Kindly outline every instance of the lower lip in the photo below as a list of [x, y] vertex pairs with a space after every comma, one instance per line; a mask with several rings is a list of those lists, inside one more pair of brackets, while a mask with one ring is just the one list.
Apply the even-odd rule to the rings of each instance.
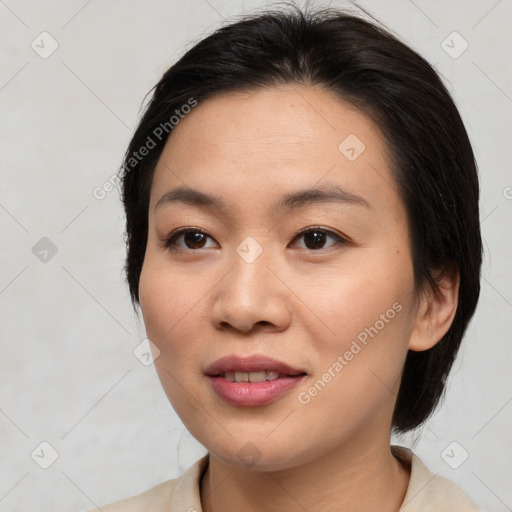
[[214, 390], [223, 401], [235, 406], [244, 406], [248, 407], [265, 405], [274, 401], [298, 385], [303, 379], [305, 375], [294, 377], [284, 377], [273, 380], [254, 383], [250, 382], [231, 382], [220, 376], [210, 376], [209, 378]]

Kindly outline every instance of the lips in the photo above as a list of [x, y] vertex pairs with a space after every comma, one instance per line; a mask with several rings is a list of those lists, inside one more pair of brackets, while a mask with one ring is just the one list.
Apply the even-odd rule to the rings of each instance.
[[[209, 366], [205, 370], [206, 375], [213, 377], [221, 376], [231, 381], [234, 375], [236, 381], [243, 382], [261, 382], [264, 380], [272, 380], [284, 376], [297, 376], [307, 374], [304, 370], [293, 367], [283, 362], [265, 356], [259, 355], [244, 357], [240, 357], [232, 355], [219, 359]], [[264, 372], [265, 379], [262, 378]]]
[[305, 378], [306, 372], [282, 362], [262, 355], [257, 355], [246, 357], [240, 357], [232, 355], [222, 358], [216, 361], [207, 368], [205, 372], [209, 380], [212, 389], [222, 401], [232, 406], [239, 407], [256, 407], [268, 405], [287, 394]]

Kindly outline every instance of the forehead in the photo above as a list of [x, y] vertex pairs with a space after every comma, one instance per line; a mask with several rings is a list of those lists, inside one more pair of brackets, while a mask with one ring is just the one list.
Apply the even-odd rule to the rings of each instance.
[[389, 167], [388, 149], [380, 130], [370, 119], [349, 103], [321, 87], [288, 84], [282, 86], [219, 94], [200, 103], [175, 126], [156, 167], [151, 196], [152, 205], [172, 187], [183, 186], [210, 191], [214, 194], [236, 200], [243, 192], [260, 201], [296, 188], [314, 187], [326, 181], [337, 184], [359, 195], [364, 195], [369, 202], [396, 200], [396, 191]]

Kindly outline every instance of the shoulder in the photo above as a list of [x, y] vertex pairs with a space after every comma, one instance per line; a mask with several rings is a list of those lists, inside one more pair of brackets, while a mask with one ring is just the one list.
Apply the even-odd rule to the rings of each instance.
[[173, 479], [160, 484], [140, 494], [134, 496], [130, 498], [114, 502], [88, 512], [139, 512], [151, 510], [153, 512], [160, 512], [167, 511], [171, 500], [171, 497], [175, 489], [178, 479]]
[[176, 511], [185, 512], [194, 510], [201, 511], [200, 490], [200, 485], [201, 479], [209, 463], [209, 453], [198, 460], [178, 478], [166, 481], [142, 493], [127, 499], [122, 500], [88, 511], [89, 512], [170, 512]]
[[450, 480], [430, 471], [418, 456], [409, 449], [401, 446], [392, 446], [392, 453], [402, 460], [411, 465], [411, 472], [409, 485], [401, 507], [399, 511], [414, 512], [451, 512], [455, 510], [458, 512], [480, 512], [475, 504], [462, 489]]

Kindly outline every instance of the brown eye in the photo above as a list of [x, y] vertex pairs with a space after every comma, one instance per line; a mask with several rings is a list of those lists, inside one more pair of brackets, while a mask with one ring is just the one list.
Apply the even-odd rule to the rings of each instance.
[[[168, 238], [165, 243], [165, 247], [169, 248], [188, 249], [192, 250], [205, 248], [206, 240], [211, 237], [202, 231], [197, 229], [192, 229], [183, 229], [173, 233]], [[184, 246], [177, 243], [182, 238]]]
[[189, 248], [194, 249], [201, 248], [205, 245], [206, 237], [203, 233], [195, 232], [188, 232], [183, 234], [183, 238], [185, 245]]
[[304, 237], [305, 245], [310, 249], [318, 249], [323, 248], [327, 237], [324, 232], [316, 231], [311, 231], [303, 235]]
[[329, 238], [334, 239], [334, 243], [326, 247], [329, 248], [339, 244], [346, 244], [349, 242], [343, 238], [330, 230], [326, 230], [321, 228], [313, 228], [302, 232], [297, 235], [296, 238], [304, 238], [304, 244], [306, 249], [314, 250], [318, 250], [326, 248], [325, 246], [326, 242]]

